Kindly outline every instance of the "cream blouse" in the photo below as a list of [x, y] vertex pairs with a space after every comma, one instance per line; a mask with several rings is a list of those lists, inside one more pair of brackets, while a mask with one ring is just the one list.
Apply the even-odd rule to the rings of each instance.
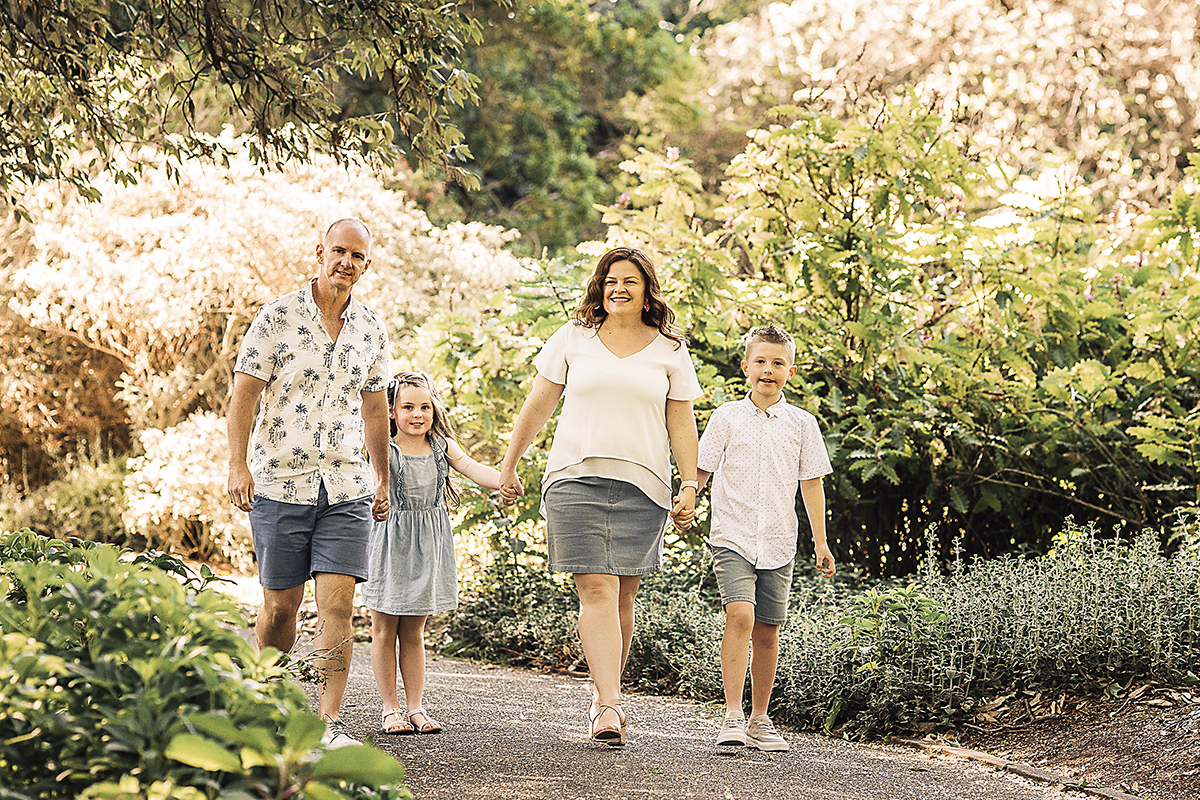
[[598, 332], [569, 321], [551, 336], [533, 362], [542, 377], [564, 387], [563, 402], [542, 484], [543, 493], [557, 480], [576, 477], [601, 477], [631, 482], [662, 508], [671, 508], [671, 468], [666, 416], [666, 400], [692, 401], [703, 394], [686, 347], [660, 334], [640, 352], [619, 359], [599, 339]]

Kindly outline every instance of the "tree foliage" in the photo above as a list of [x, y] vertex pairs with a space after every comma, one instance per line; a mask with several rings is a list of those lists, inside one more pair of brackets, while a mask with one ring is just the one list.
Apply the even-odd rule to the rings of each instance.
[[[0, 8], [0, 104], [8, 108], [0, 122], [0, 193], [20, 214], [26, 189], [48, 178], [69, 181], [87, 198], [96, 199], [95, 169], [104, 168], [121, 184], [137, 179], [139, 162], [115, 163], [114, 157], [125, 145], [155, 144], [174, 166], [197, 156], [224, 162], [231, 154], [222, 142], [197, 129], [197, 95], [213, 84], [224, 88], [233, 108], [255, 134], [254, 162], [265, 167], [324, 153], [343, 163], [363, 158], [389, 165], [403, 150], [417, 158], [438, 157], [452, 178], [468, 177], [454, 162], [460, 154], [460, 135], [447, 121], [447, 109], [473, 99], [474, 81], [459, 66], [465, 48], [479, 31], [452, 3], [427, 3], [420, 0], [384, 0], [368, 3], [328, 3], [305, 0], [121, 1], [63, 0], [54, 3], [6, 2]], [[382, 81], [390, 102], [385, 112], [367, 117], [346, 113], [337, 92], [345, 76], [370, 74]], [[94, 159], [78, 155], [95, 148]]]
[[[1098, 217], [1086, 184], [1067, 168], [1020, 181], [988, 215], [970, 212], [973, 189], [987, 189], [987, 166], [972, 150], [969, 126], [946, 124], [937, 102], [911, 94], [893, 101], [865, 100], [834, 118], [815, 105], [779, 108], [734, 160], [719, 194], [709, 195], [687, 159], [644, 152], [622, 166], [638, 179], [628, 204], [607, 208], [608, 240], [581, 248], [594, 255], [615, 244], [638, 244], [657, 252], [665, 286], [685, 325], [709, 398], [699, 406], [702, 423], [710, 407], [745, 391], [738, 367], [741, 334], [752, 324], [775, 320], [797, 335], [799, 373], [793, 381], [793, 400], [819, 417], [833, 461], [830, 534], [839, 556], [877, 572], [910, 573], [922, 556], [920, 538], [930, 524], [971, 553], [992, 554], [1023, 548], [1044, 549], [1063, 516], [1162, 525], [1177, 508], [1195, 503], [1200, 464], [1194, 443], [1200, 428], [1195, 359], [1200, 292], [1190, 215], [1182, 199], [1160, 217]], [[522, 374], [541, 337], [525, 342], [508, 369], [457, 374], [455, 381], [503, 383]], [[559, 289], [546, 287], [540, 299], [542, 316], [561, 316]], [[506, 329], [536, 333], [527, 322], [540, 312], [529, 306]], [[470, 334], [478, 349], [504, 324]], [[475, 395], [511, 396], [520, 390], [495, 388]], [[450, 366], [464, 364], [459, 343]], [[1181, 196], [1195, 197], [1195, 186], [1182, 185]]]

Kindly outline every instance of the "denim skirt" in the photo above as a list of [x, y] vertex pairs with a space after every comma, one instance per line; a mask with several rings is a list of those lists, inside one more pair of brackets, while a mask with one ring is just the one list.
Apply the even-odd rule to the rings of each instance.
[[543, 500], [543, 512], [547, 520], [549, 566], [552, 571], [579, 574], [640, 575], [659, 570], [662, 562], [663, 535], [669, 511], [655, 503], [633, 484], [623, 481], [597, 477], [556, 480], [546, 491]]

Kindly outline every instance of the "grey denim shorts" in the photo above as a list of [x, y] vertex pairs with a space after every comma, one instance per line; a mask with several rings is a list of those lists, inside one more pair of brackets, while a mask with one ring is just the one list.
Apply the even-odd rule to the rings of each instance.
[[655, 503], [635, 485], [624, 481], [595, 477], [556, 480], [545, 492], [543, 506], [547, 522], [549, 564], [552, 571], [582, 574], [641, 575], [661, 569], [663, 537], [668, 511]]
[[759, 570], [739, 554], [725, 547], [712, 547], [713, 567], [724, 605], [737, 601], [747, 601], [755, 604], [755, 620], [768, 625], [782, 625], [786, 618], [794, 561], [773, 570]]
[[282, 590], [302, 585], [318, 572], [351, 575], [360, 583], [368, 577], [368, 542], [372, 525], [371, 496], [334, 504], [329, 503], [325, 488], [321, 485], [316, 505], [302, 505], [271, 500], [260, 495], [256, 496], [249, 517], [254, 545], [260, 584], [267, 589]]

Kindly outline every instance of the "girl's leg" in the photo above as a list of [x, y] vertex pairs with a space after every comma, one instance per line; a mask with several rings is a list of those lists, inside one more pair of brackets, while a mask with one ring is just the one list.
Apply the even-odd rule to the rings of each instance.
[[[743, 716], [743, 700], [745, 681], [750, 660], [750, 646], [752, 630], [756, 630], [754, 603], [746, 601], [733, 601], [725, 605], [726, 621], [721, 646], [721, 668], [726, 708], [725, 717], [739, 718]], [[752, 687], [758, 685], [752, 681]]]
[[381, 726], [385, 733], [402, 733], [411, 731], [404, 714], [400, 710], [397, 689], [397, 627], [400, 617], [371, 610], [372, 638], [370, 649], [372, 667], [378, 690], [382, 700], [383, 711]]
[[597, 729], [620, 729], [622, 720], [618, 710], [620, 702], [620, 681], [624, 648], [620, 609], [621, 581], [619, 576], [603, 574], [576, 574], [574, 578], [580, 600], [579, 633], [584, 652], [595, 688], [597, 702], [592, 714], [598, 714], [593, 724], [593, 734]]
[[751, 718], [767, 714], [770, 697], [776, 673], [779, 649], [779, 634], [780, 626], [767, 624], [755, 621], [752, 634], [752, 653], [750, 666], [752, 705]]
[[405, 692], [407, 712], [411, 713], [422, 707], [423, 693], [425, 681], [425, 655], [423, 634], [427, 616], [402, 616], [398, 618], [399, 666]]

